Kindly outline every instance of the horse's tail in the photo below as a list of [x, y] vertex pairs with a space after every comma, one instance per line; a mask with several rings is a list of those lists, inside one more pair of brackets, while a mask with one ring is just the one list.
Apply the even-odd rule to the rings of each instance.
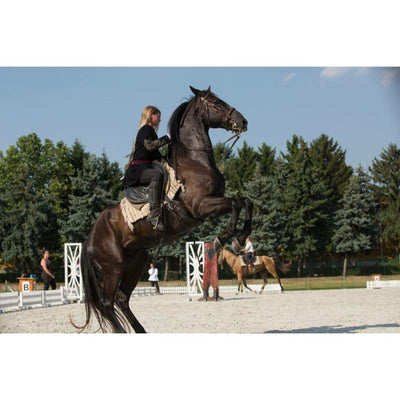
[[96, 276], [95, 271], [93, 267], [92, 261], [89, 256], [87, 250], [87, 242], [85, 242], [82, 247], [81, 262], [81, 268], [82, 278], [85, 296], [85, 300], [86, 320], [83, 326], [78, 326], [73, 323], [76, 328], [81, 330], [81, 332], [87, 328], [90, 323], [93, 311], [100, 325], [100, 329], [103, 330], [103, 324], [104, 320], [102, 316], [102, 305], [100, 300], [101, 292], [101, 287]]
[[274, 261], [276, 265], [279, 269], [279, 270], [285, 274], [286, 274], [290, 271], [290, 267], [292, 264], [292, 260], [293, 262], [292, 258], [289, 263], [286, 264], [281, 262], [278, 257], [273, 257]]

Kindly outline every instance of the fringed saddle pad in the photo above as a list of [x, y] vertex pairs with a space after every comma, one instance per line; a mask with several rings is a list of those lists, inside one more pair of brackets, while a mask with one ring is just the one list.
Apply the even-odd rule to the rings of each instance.
[[[246, 263], [244, 261], [243, 256], [239, 256], [241, 264], [241, 268], [242, 267], [246, 266]], [[260, 256], [256, 256], [256, 260], [254, 261], [253, 262], [254, 265], [259, 265], [261, 263], [259, 257]]]
[[[133, 232], [134, 228], [134, 223], [141, 219], [145, 218], [149, 215], [150, 211], [149, 203], [135, 204], [131, 203], [126, 197], [121, 200], [120, 204], [121, 210], [125, 220], [129, 227]], [[184, 190], [183, 184], [177, 180], [175, 170], [166, 163], [162, 164], [168, 175], [168, 180], [165, 186], [165, 194], [168, 199], [172, 200], [178, 191], [180, 189]]]

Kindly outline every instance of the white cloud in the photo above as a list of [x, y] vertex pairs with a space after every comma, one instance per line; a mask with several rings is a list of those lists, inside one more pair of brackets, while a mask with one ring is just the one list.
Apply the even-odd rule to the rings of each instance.
[[355, 76], [360, 77], [364, 76], [368, 74], [372, 71], [374, 70], [374, 68], [368, 67], [326, 67], [328, 68], [323, 68], [320, 74], [322, 78], [330, 79], [334, 79], [339, 78], [347, 74], [352, 74]]
[[324, 78], [332, 79], [340, 77], [346, 74], [352, 70], [352, 68], [346, 67], [328, 67], [322, 69], [320, 76]]
[[293, 72], [289, 74], [283, 78], [283, 83], [285, 84], [292, 80], [294, 78], [295, 74], [295, 72], [294, 74]]
[[387, 87], [391, 85], [394, 80], [398, 77], [400, 77], [400, 68], [384, 68], [382, 74], [381, 80], [380, 83], [385, 87]]

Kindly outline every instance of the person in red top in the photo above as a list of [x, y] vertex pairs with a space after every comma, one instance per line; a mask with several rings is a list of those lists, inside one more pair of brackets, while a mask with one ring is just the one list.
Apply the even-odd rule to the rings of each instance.
[[153, 106], [148, 106], [143, 110], [138, 131], [130, 157], [130, 162], [124, 178], [124, 188], [126, 189], [132, 186], [149, 186], [148, 195], [149, 198], [150, 212], [147, 219], [155, 229], [161, 230], [165, 229], [161, 216], [161, 207], [163, 183], [163, 174], [161, 170], [152, 166], [153, 161], [160, 161], [162, 156], [158, 149], [163, 146], [169, 143], [170, 139], [168, 135], [158, 138], [157, 133], [161, 119], [161, 113], [159, 109]]

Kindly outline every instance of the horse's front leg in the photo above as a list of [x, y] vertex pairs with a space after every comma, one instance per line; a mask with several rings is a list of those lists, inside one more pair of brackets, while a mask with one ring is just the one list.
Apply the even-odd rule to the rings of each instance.
[[[237, 240], [233, 243], [239, 242], [239, 246], [244, 246], [246, 237], [251, 233], [252, 213], [253, 206], [251, 201], [247, 198], [235, 198], [213, 197], [209, 196], [202, 199], [201, 201], [193, 212], [193, 216], [200, 219], [212, 216], [219, 216], [231, 212], [231, 217], [228, 223], [226, 231], [221, 235], [215, 239], [214, 243], [216, 251], [220, 251], [227, 240], [235, 234], [237, 223], [241, 209], [245, 207], [245, 221], [243, 229], [238, 241]], [[236, 244], [236, 248], [234, 251], [238, 250]]]
[[244, 288], [245, 288], [251, 292], [254, 293], [254, 292], [248, 285], [247, 287], [247, 282], [244, 276], [243, 277], [242, 281]]

